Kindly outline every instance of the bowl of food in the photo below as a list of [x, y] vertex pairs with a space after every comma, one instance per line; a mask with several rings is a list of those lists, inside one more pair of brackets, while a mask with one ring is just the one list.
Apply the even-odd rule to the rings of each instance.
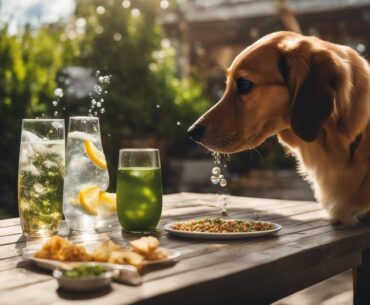
[[59, 287], [67, 290], [78, 291], [88, 291], [105, 288], [110, 285], [113, 277], [113, 269], [109, 268], [109, 267], [94, 263], [83, 263], [68, 269], [58, 269], [54, 270], [53, 274], [54, 278], [58, 281]]

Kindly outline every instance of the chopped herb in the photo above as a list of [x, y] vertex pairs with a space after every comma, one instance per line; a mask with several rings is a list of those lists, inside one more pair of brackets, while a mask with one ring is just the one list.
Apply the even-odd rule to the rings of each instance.
[[78, 266], [64, 272], [64, 276], [72, 278], [92, 277], [100, 275], [108, 271], [102, 266], [100, 265], [92, 265], [82, 264]]

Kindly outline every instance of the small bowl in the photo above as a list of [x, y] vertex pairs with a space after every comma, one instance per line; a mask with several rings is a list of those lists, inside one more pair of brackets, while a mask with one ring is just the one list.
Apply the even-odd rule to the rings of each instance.
[[97, 276], [77, 278], [71, 278], [66, 276], [62, 273], [66, 270], [60, 270], [58, 269], [53, 271], [53, 277], [58, 281], [59, 287], [67, 290], [76, 291], [81, 291], [81, 292], [94, 290], [98, 289], [102, 289], [110, 285], [112, 281], [113, 275], [113, 271], [108, 269], [108, 271], [102, 274]]

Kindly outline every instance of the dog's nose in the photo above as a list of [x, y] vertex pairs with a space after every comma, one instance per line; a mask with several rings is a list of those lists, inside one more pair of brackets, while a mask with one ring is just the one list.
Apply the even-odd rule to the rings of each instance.
[[195, 141], [199, 141], [204, 133], [206, 128], [203, 125], [195, 124], [188, 129], [188, 133], [191, 138]]

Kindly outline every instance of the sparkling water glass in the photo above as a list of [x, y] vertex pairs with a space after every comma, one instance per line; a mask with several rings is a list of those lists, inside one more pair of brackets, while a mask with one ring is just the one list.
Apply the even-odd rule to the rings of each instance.
[[139, 233], [147, 233], [155, 231], [161, 215], [162, 209], [162, 180], [159, 153], [158, 149], [121, 149], [119, 155], [119, 165], [117, 177], [117, 208], [118, 218], [122, 227], [125, 231]]
[[62, 218], [63, 183], [65, 160], [65, 137], [64, 120], [60, 119], [23, 119], [22, 127], [19, 163], [18, 186], [18, 203], [20, 218], [22, 229], [25, 235], [37, 237], [45, 236], [49, 236], [58, 232]]
[[99, 120], [97, 117], [79, 116], [77, 117], [70, 117], [67, 140], [66, 151], [66, 172], [64, 184], [63, 209], [67, 224], [73, 230], [91, 230], [104, 225], [109, 222], [112, 218], [116, 219], [115, 212], [115, 205], [111, 210], [109, 205], [104, 204], [100, 204], [100, 195], [109, 187], [109, 179], [108, 170], [101, 140]]

